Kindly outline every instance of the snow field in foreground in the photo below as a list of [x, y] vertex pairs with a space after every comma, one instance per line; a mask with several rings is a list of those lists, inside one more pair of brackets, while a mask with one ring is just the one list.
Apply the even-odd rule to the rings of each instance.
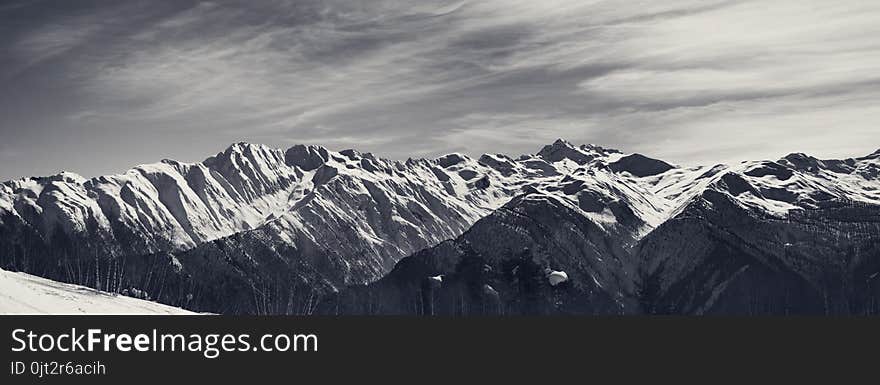
[[100, 291], [82, 286], [57, 282], [23, 273], [0, 270], [0, 314], [162, 314], [168, 315], [197, 314], [186, 310], [148, 301]]

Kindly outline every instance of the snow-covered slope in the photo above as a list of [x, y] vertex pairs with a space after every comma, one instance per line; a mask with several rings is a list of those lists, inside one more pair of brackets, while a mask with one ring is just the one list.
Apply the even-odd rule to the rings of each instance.
[[61, 234], [67, 237], [106, 242], [120, 248], [123, 254], [185, 248], [207, 241], [259, 226], [269, 217], [290, 207], [288, 201], [300, 176], [296, 169], [284, 165], [284, 152], [264, 146], [239, 143], [200, 163], [189, 164], [168, 160], [136, 167], [123, 174], [85, 179], [73, 173], [65, 172], [49, 177], [34, 177], [4, 182], [0, 188], [0, 220], [7, 222], [18, 221], [36, 230], [48, 241]]
[[196, 314], [185, 310], [148, 301], [115, 294], [108, 293], [81, 286], [61, 283], [23, 273], [0, 270], [0, 314], [113, 314], [117, 315], [128, 314], [173, 314], [177, 315]]
[[717, 165], [710, 167], [674, 168], [660, 174], [634, 180], [646, 188], [651, 199], [660, 209], [663, 221], [676, 215], [701, 194], [708, 190], [716, 191], [730, 197], [743, 207], [783, 218], [793, 210], [815, 209], [823, 207], [825, 201], [846, 200], [875, 205], [880, 204], [880, 154], [876, 153], [863, 157], [840, 160], [821, 160], [796, 152], [776, 161], [747, 161], [734, 165]]

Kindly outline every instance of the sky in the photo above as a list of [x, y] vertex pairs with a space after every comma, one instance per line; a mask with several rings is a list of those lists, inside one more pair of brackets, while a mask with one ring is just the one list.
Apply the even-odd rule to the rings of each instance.
[[167, 158], [197, 162], [240, 140], [283, 148], [296, 144], [319, 144], [335, 150], [352, 148], [390, 158], [433, 157], [452, 152], [531, 154], [558, 138], [637, 152], [683, 165], [730, 163], [748, 159], [776, 159], [792, 152], [805, 152], [824, 159], [868, 155], [880, 147], [880, 2], [855, 0], [656, 1], [526, 0], [356, 0], [246, 1], [4, 0], [0, 10], [0, 180], [70, 171], [89, 176], [121, 172], [135, 165]]

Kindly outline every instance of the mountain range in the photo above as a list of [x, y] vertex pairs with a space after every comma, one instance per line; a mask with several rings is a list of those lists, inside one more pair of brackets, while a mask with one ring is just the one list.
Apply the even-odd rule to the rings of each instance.
[[199, 163], [184, 163], [171, 160], [136, 167], [124, 173], [87, 179], [67, 171], [48, 177], [24, 178], [0, 183], [0, 264], [2, 268], [203, 312], [234, 314], [427, 314], [431, 315], [546, 314], [878, 314], [880, 304], [880, 153], [842, 160], [821, 160], [798, 152], [775, 161], [748, 161], [732, 165], [683, 167], [638, 154], [559, 140], [530, 155], [485, 154], [476, 159], [460, 153], [432, 159], [389, 160], [353, 150], [331, 151], [323, 147], [298, 145], [285, 150], [240, 142]]

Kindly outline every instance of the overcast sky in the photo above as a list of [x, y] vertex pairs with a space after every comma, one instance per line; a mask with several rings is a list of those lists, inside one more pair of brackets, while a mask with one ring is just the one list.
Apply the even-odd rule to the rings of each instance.
[[485, 152], [532, 153], [558, 137], [638, 152], [684, 165], [777, 158], [791, 152], [806, 152], [821, 157], [848, 157], [869, 154], [880, 147], [880, 1], [844, 0], [669, 1], [509, 0], [435, 0], [169, 1], [5, 1], [0, 7], [0, 179], [70, 170], [88, 176], [123, 171], [134, 165], [169, 158], [196, 162], [239, 140], [285, 148], [296, 143], [321, 144], [333, 149], [355, 148], [393, 158], [434, 156], [455, 151], [478, 155]]

